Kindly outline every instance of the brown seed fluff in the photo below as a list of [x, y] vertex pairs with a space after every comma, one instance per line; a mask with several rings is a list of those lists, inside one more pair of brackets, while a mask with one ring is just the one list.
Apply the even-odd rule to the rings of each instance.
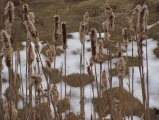
[[29, 12], [27, 16], [29, 21], [32, 21], [30, 22], [35, 23], [35, 14], [33, 12]]

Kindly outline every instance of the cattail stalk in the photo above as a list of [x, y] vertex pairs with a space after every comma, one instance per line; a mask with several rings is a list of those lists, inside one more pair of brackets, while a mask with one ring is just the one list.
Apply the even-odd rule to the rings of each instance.
[[4, 118], [1, 116], [3, 116], [3, 112], [2, 111], [3, 107], [2, 102], [3, 104], [2, 91], [2, 80], [1, 73], [4, 67], [3, 66], [2, 59], [3, 61], [3, 54], [0, 54], [0, 110], [1, 108], [0, 115], [0, 119]]

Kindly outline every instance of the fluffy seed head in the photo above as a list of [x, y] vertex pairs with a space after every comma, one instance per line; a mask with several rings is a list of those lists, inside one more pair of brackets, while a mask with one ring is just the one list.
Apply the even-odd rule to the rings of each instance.
[[126, 28], [124, 28], [123, 30], [122, 28], [123, 41], [124, 45], [127, 51], [128, 43], [128, 33]]
[[57, 41], [58, 40], [58, 36], [60, 33], [60, 17], [57, 15], [54, 16], [54, 20], [55, 24], [54, 22], [54, 28], [53, 41]]
[[83, 21], [85, 24], [88, 24], [89, 20], [89, 13], [87, 12], [84, 14]]
[[53, 98], [53, 101], [56, 106], [58, 103], [59, 94], [57, 88], [55, 84], [51, 84], [50, 93], [50, 94]]
[[118, 76], [119, 80], [123, 80], [125, 76], [126, 65], [125, 61], [123, 57], [120, 57], [117, 62], [117, 68]]
[[107, 87], [108, 82], [107, 77], [107, 75], [105, 71], [103, 71], [102, 74], [102, 82], [105, 88], [106, 87]]
[[29, 21], [32, 21], [30, 22], [35, 23], [35, 16], [33, 12], [29, 12], [27, 16]]
[[83, 22], [80, 23], [79, 33], [80, 41], [82, 45], [84, 43], [85, 35], [86, 31], [85, 30], [86, 24]]

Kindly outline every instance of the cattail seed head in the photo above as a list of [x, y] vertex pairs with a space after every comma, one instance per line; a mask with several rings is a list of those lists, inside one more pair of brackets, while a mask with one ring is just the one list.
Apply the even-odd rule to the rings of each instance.
[[127, 51], [128, 43], [128, 33], [126, 28], [124, 28], [123, 30], [122, 28], [123, 41], [124, 45]]
[[43, 94], [43, 90], [41, 84], [42, 86], [42, 79], [40, 74], [35, 73], [31, 75], [29, 83], [29, 87], [30, 87], [34, 85], [35, 90], [39, 92], [42, 92]]
[[35, 23], [35, 14], [33, 12], [29, 12], [27, 16], [29, 21], [32, 21], [30, 22]]
[[147, 31], [147, 22], [149, 11], [148, 13], [147, 5], [143, 5], [143, 6], [140, 11], [140, 32], [143, 36]]
[[91, 42], [92, 54], [92, 58], [95, 60], [97, 58], [96, 54], [97, 56], [96, 52], [97, 40], [97, 30], [94, 28], [92, 28], [89, 34], [89, 35]]
[[140, 5], [137, 5], [133, 11], [132, 14], [131, 18], [133, 29], [132, 27], [133, 31], [137, 32], [137, 31], [139, 27], [140, 11], [141, 7]]
[[2, 61], [3, 61], [3, 56], [4, 56], [2, 52], [0, 55], [0, 70], [1, 72], [4, 68]]
[[31, 43], [28, 43], [28, 50], [27, 48], [28, 52], [27, 50], [28, 60], [28, 65], [31, 66], [33, 61], [34, 61], [35, 57]]
[[14, 5], [12, 1], [10, 1], [7, 3], [7, 7], [6, 5], [4, 15], [8, 15], [8, 19], [10, 23], [13, 23], [14, 19]]
[[102, 82], [105, 88], [106, 87], [107, 87], [108, 82], [107, 77], [107, 73], [106, 75], [105, 69], [102, 73]]
[[11, 35], [11, 30], [12, 24], [8, 21], [10, 20], [6, 20], [5, 23], [5, 29], [7, 32], [10, 37]]
[[103, 57], [103, 40], [101, 38], [98, 42], [99, 50], [99, 59], [100, 61]]
[[114, 22], [115, 16], [112, 9], [109, 5], [109, 4], [105, 2], [104, 5], [105, 3], [105, 11], [107, 18], [107, 19], [109, 23], [109, 28], [113, 29], [114, 27]]
[[1, 42], [2, 42], [4, 47], [10, 47], [11, 45], [10, 41], [10, 37], [6, 31], [4, 30], [2, 30], [1, 33]]
[[84, 43], [85, 35], [86, 32], [85, 29], [86, 24], [83, 22], [80, 23], [79, 33], [80, 41], [82, 45]]
[[91, 81], [94, 81], [94, 78], [93, 73], [89, 65], [87, 68], [87, 71]]
[[46, 58], [45, 62], [46, 62], [47, 69], [50, 70], [51, 70], [51, 61], [48, 59], [50, 58]]
[[85, 24], [88, 24], [89, 20], [89, 13], [87, 12], [84, 14], [83, 21]]
[[55, 23], [54, 28], [53, 41], [56, 41], [57, 43], [58, 38], [59, 33], [60, 35], [60, 17], [57, 15], [54, 16], [54, 21]]
[[117, 62], [117, 68], [118, 76], [119, 80], [123, 80], [125, 76], [126, 65], [125, 61], [123, 57], [120, 57]]
[[59, 97], [59, 93], [55, 84], [51, 84], [50, 93], [50, 95], [53, 97], [53, 101], [56, 106], [57, 106]]
[[29, 5], [27, 4], [23, 4], [23, 12], [26, 14], [30, 13], [29, 12]]
[[69, 46], [67, 44], [66, 31], [66, 22], [63, 22], [61, 26], [62, 26], [62, 30], [63, 42], [63, 49], [65, 49]]

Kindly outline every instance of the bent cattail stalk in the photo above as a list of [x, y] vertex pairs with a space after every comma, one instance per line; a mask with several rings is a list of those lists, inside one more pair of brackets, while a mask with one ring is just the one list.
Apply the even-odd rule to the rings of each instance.
[[109, 5], [108, 3], [104, 2], [105, 6], [105, 14], [106, 12], [107, 19], [109, 23], [109, 28], [113, 29], [114, 27], [114, 22], [115, 16], [112, 9]]
[[92, 55], [93, 60], [96, 60], [97, 58], [96, 48], [97, 44], [97, 30], [94, 28], [92, 28], [89, 34], [90, 39], [91, 41]]
[[67, 49], [68, 45], [67, 44], [66, 31], [66, 22], [63, 22], [61, 26], [62, 26], [62, 30], [63, 42], [63, 49]]
[[126, 28], [124, 28], [123, 30], [122, 28], [123, 41], [124, 45], [127, 51], [128, 43], [128, 33]]
[[14, 19], [14, 5], [12, 1], [10, 1], [7, 3], [7, 7], [6, 5], [4, 15], [8, 15], [8, 19], [11, 24], [13, 23]]
[[57, 43], [58, 38], [59, 33], [60, 35], [60, 17], [57, 15], [54, 16], [54, 21], [55, 23], [54, 28], [53, 41], [56, 41]]

